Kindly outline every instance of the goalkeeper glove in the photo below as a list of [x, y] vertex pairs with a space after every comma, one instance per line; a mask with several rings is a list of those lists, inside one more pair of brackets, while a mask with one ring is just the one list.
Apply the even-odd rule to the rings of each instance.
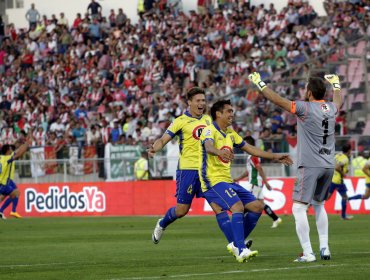
[[327, 81], [332, 85], [334, 90], [340, 90], [341, 88], [339, 80], [339, 77], [337, 75], [333, 74], [329, 74], [324, 76]]
[[261, 79], [260, 74], [258, 72], [254, 72], [252, 73], [248, 76], [249, 80], [253, 83], [258, 87], [260, 91], [263, 91], [267, 86]]

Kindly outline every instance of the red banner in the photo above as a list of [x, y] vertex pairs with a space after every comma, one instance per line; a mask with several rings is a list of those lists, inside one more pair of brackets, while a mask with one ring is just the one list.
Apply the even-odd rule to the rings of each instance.
[[[75, 183], [23, 184], [18, 186], [21, 192], [21, 196], [18, 206], [18, 212], [24, 216], [116, 216], [139, 215], [163, 215], [168, 209], [176, 204], [176, 199], [174, 195], [176, 186], [174, 181], [141, 181], [139, 182], [109, 182]], [[291, 214], [292, 202], [291, 196], [295, 178], [277, 178], [268, 180], [273, 188], [272, 192], [264, 189], [265, 202], [279, 214]], [[348, 203], [347, 210], [348, 214], [370, 214], [370, 200], [353, 200]], [[349, 196], [364, 193], [366, 188], [364, 179], [351, 178], [345, 180]], [[191, 210], [189, 215], [209, 215], [213, 214], [208, 204], [203, 198], [194, 200]], [[341, 197], [336, 192], [326, 204], [327, 211], [332, 214], [341, 212]], [[10, 207], [7, 208], [6, 215], [10, 211]], [[244, 185], [245, 181], [240, 183]]]

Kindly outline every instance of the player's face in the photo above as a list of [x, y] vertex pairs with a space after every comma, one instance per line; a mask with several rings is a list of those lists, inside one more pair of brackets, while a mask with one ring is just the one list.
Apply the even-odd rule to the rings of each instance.
[[232, 107], [232, 106], [227, 104], [227, 105], [224, 106], [221, 118], [225, 125], [230, 126], [232, 124], [234, 117], [234, 111]]
[[198, 94], [194, 96], [193, 97], [190, 101], [189, 99], [188, 103], [190, 108], [190, 113], [192, 116], [199, 117], [203, 115], [205, 111], [206, 107], [205, 99], [205, 95], [203, 94]]

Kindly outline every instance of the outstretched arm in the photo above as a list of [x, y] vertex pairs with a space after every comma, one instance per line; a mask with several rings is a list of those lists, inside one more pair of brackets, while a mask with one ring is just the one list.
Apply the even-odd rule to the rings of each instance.
[[33, 133], [34, 132], [30, 131], [24, 144], [23, 144], [15, 151], [13, 159], [15, 160], [19, 158], [28, 150], [30, 144], [31, 146], [33, 139], [32, 135]]
[[289, 155], [283, 154], [279, 154], [268, 152], [266, 152], [248, 144], [245, 144], [241, 149], [246, 152], [254, 156], [272, 160], [275, 160], [286, 165], [291, 165], [293, 162]]
[[156, 140], [152, 146], [148, 149], [148, 155], [151, 157], [153, 157], [155, 154], [157, 152], [163, 149], [163, 148], [172, 138], [169, 134], [165, 133], [166, 134], [163, 134], [161, 138]]
[[341, 92], [341, 88], [339, 78], [337, 75], [333, 74], [329, 74], [324, 76], [327, 81], [332, 85], [333, 89], [333, 102], [336, 106], [338, 110], [340, 109], [343, 103], [343, 100]]
[[289, 112], [291, 112], [292, 106], [292, 101], [289, 100], [281, 96], [271, 89], [267, 87], [267, 85], [262, 81], [259, 72], [255, 72], [249, 75], [249, 80], [257, 86], [261, 92], [264, 97], [285, 110]]

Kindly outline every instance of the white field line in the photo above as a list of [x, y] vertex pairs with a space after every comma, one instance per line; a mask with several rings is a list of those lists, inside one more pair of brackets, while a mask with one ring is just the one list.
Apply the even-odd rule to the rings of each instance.
[[331, 267], [337, 267], [346, 266], [347, 264], [325, 265], [319, 264], [321, 265], [316, 265], [294, 266], [289, 267], [271, 268], [254, 269], [248, 270], [237, 270], [220, 272], [204, 273], [191, 274], [169, 275], [164, 276], [142, 277], [119, 278], [117, 278], [109, 279], [112, 280], [145, 280], [153, 279], [176, 278], [186, 278], [200, 276], [226, 275], [232, 274], [249, 273], [253, 273], [273, 271], [293, 270], [308, 269], [324, 268]]

